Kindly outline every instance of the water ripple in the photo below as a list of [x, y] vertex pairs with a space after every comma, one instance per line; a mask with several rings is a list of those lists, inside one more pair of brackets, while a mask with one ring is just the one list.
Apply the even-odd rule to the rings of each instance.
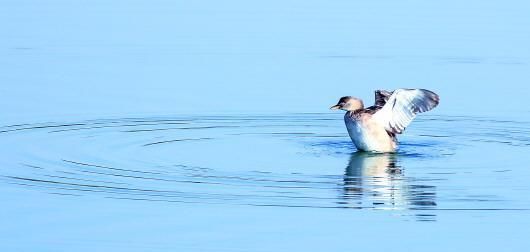
[[[57, 122], [9, 125], [0, 127], [0, 136], [8, 147], [5, 155], [12, 157], [1, 162], [0, 182], [7, 186], [22, 187], [62, 196], [98, 196], [115, 199], [213, 204], [237, 204], [254, 206], [336, 208], [391, 210], [493, 210], [526, 210], [527, 206], [507, 208], [497, 207], [496, 202], [507, 202], [492, 195], [480, 196], [463, 193], [456, 195], [459, 188], [440, 194], [439, 189], [449, 179], [455, 179], [463, 172], [472, 173], [481, 171], [441, 169], [440, 164], [463, 149], [477, 144], [497, 147], [530, 146], [530, 130], [522, 122], [495, 119], [452, 116], [426, 116], [416, 122], [413, 130], [402, 137], [401, 148], [397, 154], [380, 155], [356, 153], [343, 128], [340, 115], [325, 113], [251, 116], [211, 116], [96, 119], [77, 122]], [[418, 219], [429, 220], [436, 214], [428, 213], [417, 214]], [[496, 168], [490, 170], [501, 175], [514, 170]], [[405, 167], [414, 170], [415, 177], [405, 175]], [[423, 168], [412, 169], [416, 165], [423, 165]]]

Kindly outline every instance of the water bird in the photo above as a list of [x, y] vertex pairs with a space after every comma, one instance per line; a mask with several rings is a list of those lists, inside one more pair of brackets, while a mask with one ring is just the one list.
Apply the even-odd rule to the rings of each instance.
[[439, 104], [439, 96], [434, 92], [424, 89], [398, 89], [393, 91], [379, 90], [375, 90], [375, 105], [365, 108], [362, 99], [350, 96], [341, 97], [337, 104], [331, 107], [332, 110], [342, 110], [346, 111], [344, 119], [347, 130], [352, 141], [359, 151], [378, 152], [386, 153], [391, 152], [396, 152], [398, 147], [397, 134], [402, 134], [405, 129], [418, 114], [431, 110]]

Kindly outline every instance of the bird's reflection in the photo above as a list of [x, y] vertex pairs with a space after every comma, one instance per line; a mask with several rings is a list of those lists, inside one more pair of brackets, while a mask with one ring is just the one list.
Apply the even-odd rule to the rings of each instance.
[[[418, 210], [432, 209], [436, 206], [435, 197], [435, 187], [427, 185], [419, 185], [417, 180], [405, 177], [403, 171], [402, 167], [398, 166], [399, 154], [385, 154], [363, 153], [358, 152], [351, 155], [350, 160], [345, 172], [343, 188], [343, 204], [348, 207], [355, 208], [369, 208], [399, 210], [405, 209]], [[418, 214], [417, 216], [426, 220], [434, 216], [427, 214]]]

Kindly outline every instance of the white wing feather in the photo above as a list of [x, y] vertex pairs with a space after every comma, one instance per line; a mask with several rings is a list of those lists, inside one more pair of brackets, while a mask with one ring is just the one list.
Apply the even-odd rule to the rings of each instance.
[[423, 89], [397, 89], [392, 94], [384, 106], [379, 111], [374, 114], [374, 118], [382, 124], [388, 132], [391, 132], [397, 134], [401, 134], [416, 116], [419, 113], [425, 112], [430, 110], [437, 106], [439, 102], [439, 98], [438, 95], [431, 91]]

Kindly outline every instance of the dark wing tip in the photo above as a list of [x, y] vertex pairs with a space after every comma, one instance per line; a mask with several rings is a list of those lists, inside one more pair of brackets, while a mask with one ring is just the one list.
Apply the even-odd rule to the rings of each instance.
[[415, 105], [414, 112], [417, 113], [421, 113], [432, 110], [433, 109], [439, 104], [439, 96], [435, 93], [429, 90], [423, 89], [418, 89], [421, 93]]

